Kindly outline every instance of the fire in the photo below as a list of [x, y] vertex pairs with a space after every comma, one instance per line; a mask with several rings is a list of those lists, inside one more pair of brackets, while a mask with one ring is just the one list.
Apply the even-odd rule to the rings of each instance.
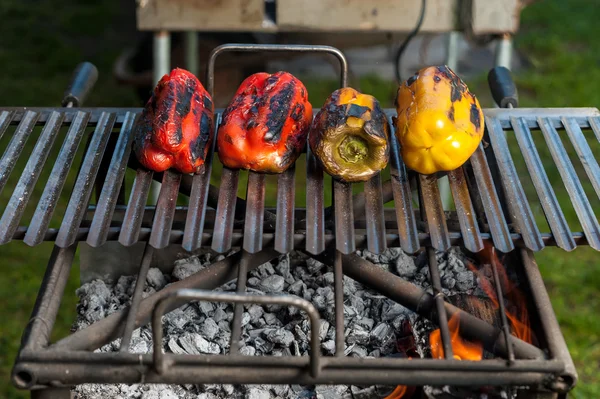
[[394, 389], [395, 390], [383, 399], [398, 399], [410, 397], [414, 392], [414, 387], [408, 387], [403, 385], [399, 385]]
[[[483, 345], [479, 342], [472, 342], [464, 340], [462, 338], [459, 334], [459, 313], [453, 314], [448, 323], [449, 330], [451, 335], [451, 345], [455, 359], [460, 360], [480, 361], [482, 359], [483, 351]], [[442, 359], [444, 358], [444, 353], [440, 329], [437, 329], [430, 333], [430, 341], [432, 356], [433, 358]]]
[[[510, 280], [503, 265], [491, 244], [486, 243], [484, 250], [480, 251], [482, 263], [487, 262], [497, 269], [502, 291], [506, 297], [508, 304], [512, 305], [514, 309], [505, 308], [505, 313], [512, 329], [512, 334], [523, 341], [533, 344], [533, 340], [532, 331], [529, 325], [529, 317], [524, 294], [516, 288], [516, 287]], [[490, 280], [484, 273], [483, 268], [478, 268], [467, 261], [467, 267], [479, 277], [480, 285], [482, 289], [491, 300], [496, 310], [499, 310], [499, 300], [494, 287]]]

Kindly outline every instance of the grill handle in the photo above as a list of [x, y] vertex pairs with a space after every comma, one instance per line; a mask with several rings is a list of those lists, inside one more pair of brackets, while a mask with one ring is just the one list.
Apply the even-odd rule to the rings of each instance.
[[518, 107], [518, 95], [517, 88], [513, 80], [510, 70], [502, 66], [497, 66], [490, 70], [488, 74], [488, 83], [493, 97], [496, 103], [502, 108], [508, 108], [512, 106], [514, 108]]
[[69, 103], [73, 107], [78, 107], [82, 105], [85, 99], [97, 80], [98, 76], [98, 70], [91, 62], [83, 62], [78, 65], [73, 74], [70, 83], [65, 92], [62, 103], [62, 107], [69, 107]]

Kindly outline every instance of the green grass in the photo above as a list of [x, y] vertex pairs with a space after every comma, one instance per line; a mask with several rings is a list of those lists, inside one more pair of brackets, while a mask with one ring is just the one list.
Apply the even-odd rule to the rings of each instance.
[[[0, 31], [0, 105], [57, 106], [75, 64], [85, 60], [95, 63], [100, 71], [99, 81], [87, 102], [89, 106], [136, 106], [138, 101], [131, 91], [114, 83], [111, 74], [112, 63], [123, 42], [112, 29], [115, 16], [114, 2], [106, 0], [91, 2], [55, 1], [50, 4], [6, 0], [0, 3], [0, 13], [3, 22]], [[600, 9], [592, 1], [576, 0], [543, 0], [529, 7], [523, 12], [521, 29], [514, 43], [517, 49], [527, 55], [533, 67], [516, 75], [522, 106], [544, 107], [600, 106], [600, 43], [596, 26], [600, 18]], [[536, 256], [562, 329], [579, 373], [580, 381], [572, 396], [578, 398], [600, 398], [600, 320], [597, 316], [600, 304], [599, 254], [588, 248], [578, 248], [572, 253], [548, 247]], [[4, 321], [0, 330], [0, 398], [24, 398], [28, 395], [11, 387], [9, 377], [22, 332], [28, 320], [52, 246], [48, 243], [31, 249], [19, 241], [0, 247], [3, 268], [0, 274], [0, 318]], [[533, 133], [547, 172], [572, 229], [580, 230], [579, 223], [553, 162], [539, 132]], [[57, 321], [55, 336], [66, 335], [74, 316], [76, 300], [74, 292], [78, 284], [78, 256]], [[395, 84], [372, 76], [351, 84], [363, 91], [376, 96], [385, 107], [391, 106], [395, 93]], [[302, 77], [308, 88], [312, 104], [318, 108], [336, 86], [336, 82]], [[470, 87], [479, 97], [483, 106], [492, 106], [483, 74], [467, 81]], [[536, 218], [543, 224], [545, 218], [532, 185], [525, 179], [526, 196], [532, 203]], [[594, 209], [600, 209], [600, 203], [578, 162], [574, 162]], [[514, 139], [508, 136], [517, 168], [522, 176], [528, 175]], [[19, 176], [15, 171], [0, 196], [0, 205], [3, 209]], [[50, 171], [44, 169], [33, 196], [39, 196]], [[593, 154], [600, 157], [600, 145], [591, 139]], [[37, 136], [36, 131], [29, 140], [25, 152], [30, 152]], [[302, 181], [298, 181], [299, 206], [303, 202]], [[23, 221], [28, 222], [34, 210], [27, 207]], [[267, 196], [272, 202], [276, 192], [271, 184]], [[563, 137], [564, 144], [571, 155], [575, 152]], [[238, 194], [245, 196], [243, 180]], [[22, 170], [25, 163], [21, 161], [14, 170]], [[4, 139], [0, 144], [0, 152], [7, 145]], [[72, 185], [75, 176], [71, 176], [66, 188]], [[57, 209], [54, 224], [63, 209]], [[54, 149], [50, 157], [55, 157], [58, 149]], [[219, 183], [216, 173], [212, 183]]]

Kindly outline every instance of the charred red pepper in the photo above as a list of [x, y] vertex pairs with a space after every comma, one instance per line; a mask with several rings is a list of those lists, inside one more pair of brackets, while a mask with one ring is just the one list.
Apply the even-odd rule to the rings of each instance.
[[312, 119], [312, 107], [308, 100], [308, 94], [304, 85], [295, 77], [289, 73], [281, 71], [274, 74], [257, 73], [245, 79], [238, 89], [233, 99], [224, 112], [217, 136], [218, 155], [222, 163], [227, 167], [234, 169], [245, 169], [266, 173], [280, 173], [286, 170], [299, 156], [305, 144]]
[[214, 110], [213, 103], [210, 96], [198, 79], [191, 73], [183, 69], [175, 68], [169, 75], [164, 75], [155, 88], [151, 97], [144, 108], [135, 127], [133, 148], [139, 162], [145, 167], [156, 172], [161, 172], [171, 168], [183, 173], [199, 173], [212, 142], [214, 134], [213, 120]]

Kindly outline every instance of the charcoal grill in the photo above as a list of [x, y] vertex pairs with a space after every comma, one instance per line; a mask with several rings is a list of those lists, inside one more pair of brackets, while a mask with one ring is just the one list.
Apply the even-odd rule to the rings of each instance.
[[[78, 78], [62, 108], [0, 108], [0, 136], [11, 126], [17, 126], [0, 163], [0, 189], [4, 187], [35, 126], [43, 129], [0, 220], [0, 244], [20, 239], [32, 247], [49, 240], [55, 244], [13, 370], [12, 383], [38, 397], [69, 397], [69, 387], [80, 383], [122, 383], [339, 384], [348, 383], [397, 385], [529, 386], [531, 395], [566, 396], [578, 379], [533, 255], [547, 246], [557, 246], [569, 252], [581, 244], [600, 250], [600, 226], [561, 140], [563, 129], [574, 146], [596, 193], [600, 195], [600, 170], [582, 131], [592, 130], [600, 140], [600, 113], [596, 108], [518, 109], [484, 109], [487, 130], [484, 142], [463, 167], [448, 173], [456, 211], [443, 210], [436, 176], [412, 175], [404, 165], [393, 134], [389, 181], [377, 174], [355, 195], [350, 184], [332, 181], [333, 205], [325, 207], [325, 177], [309, 148], [306, 152], [306, 170], [292, 168], [278, 177], [277, 207], [265, 208], [265, 176], [249, 172], [246, 201], [237, 197], [239, 172], [224, 168], [219, 188], [210, 184], [211, 162], [195, 177], [173, 172], [153, 173], [139, 167], [131, 154], [132, 129], [141, 108], [77, 108], [89, 85], [89, 65]], [[311, 302], [292, 296], [245, 295], [247, 271], [291, 250], [301, 251], [332, 265], [335, 274], [336, 356], [320, 355], [318, 330], [313, 328], [310, 357], [242, 356], [237, 352], [243, 303], [282, 304], [302, 308], [314, 328], [320, 316]], [[476, 254], [486, 242], [491, 242], [497, 251], [512, 254], [528, 285], [543, 345], [540, 349], [512, 336], [505, 317], [500, 329], [444, 301], [435, 254], [457, 244]], [[342, 277], [343, 273], [439, 324], [446, 359], [358, 358], [344, 357]], [[125, 248], [141, 242], [145, 247], [129, 311], [120, 311], [53, 343], [49, 340], [79, 242], [97, 248], [108, 242], [118, 242]], [[191, 300], [236, 302], [229, 355], [174, 355], [161, 351], [161, 315]], [[207, 247], [218, 253], [236, 252], [191, 276], [142, 300], [143, 285], [153, 255], [171, 244], [191, 251]], [[433, 295], [355, 255], [357, 248], [379, 253], [392, 246], [411, 253], [428, 251]], [[540, 132], [544, 136], [584, 231], [570, 231], [531, 136]], [[226, 51], [293, 51], [329, 53], [340, 61], [340, 86], [347, 86], [347, 64], [342, 52], [327, 46], [230, 44], [214, 49], [208, 63], [207, 89], [212, 93], [216, 57]], [[475, 362], [453, 360], [447, 318], [460, 311], [461, 335], [480, 340], [497, 358]], [[537, 224], [506, 142], [513, 130], [550, 227], [546, 232]], [[69, 128], [29, 225], [23, 225], [21, 218], [43, 167], [61, 126]], [[152, 321], [154, 353], [141, 355], [128, 352], [133, 329]], [[49, 227], [63, 189], [72, 192], [59, 228]], [[295, 208], [295, 175], [306, 174], [306, 208]], [[137, 170], [127, 202], [122, 192], [127, 167]], [[121, 336], [121, 351], [101, 354], [93, 351]], [[146, 205], [152, 180], [162, 182], [156, 205]], [[211, 290], [237, 277], [237, 293], [215, 292]], [[74, 165], [74, 155], [81, 144], [87, 145], [81, 164]], [[65, 187], [66, 175], [78, 167], [75, 186]], [[189, 196], [189, 206], [176, 206], [179, 193]], [[419, 206], [413, 206], [413, 191], [418, 192]], [[90, 201], [96, 186], [97, 202]], [[496, 290], [502, 290], [495, 272]], [[390, 119], [396, 110], [387, 109]], [[393, 201], [394, 208], [383, 207]]]

